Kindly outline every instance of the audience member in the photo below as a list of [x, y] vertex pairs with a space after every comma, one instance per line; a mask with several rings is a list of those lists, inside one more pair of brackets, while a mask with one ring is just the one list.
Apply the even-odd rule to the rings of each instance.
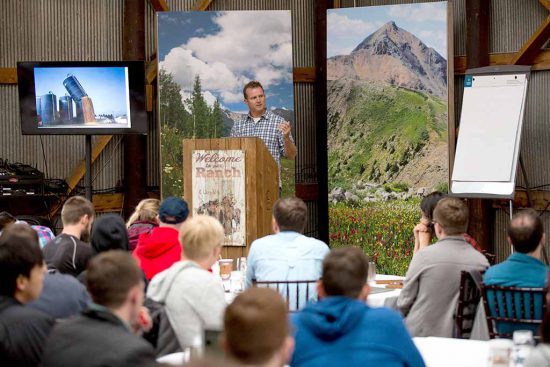
[[43, 250], [45, 259], [49, 269], [55, 269], [61, 273], [77, 276], [86, 269], [87, 264], [93, 253], [90, 245], [87, 243], [95, 213], [93, 205], [90, 201], [80, 196], [73, 196], [68, 199], [63, 206], [61, 214], [63, 229], [61, 234], [47, 244]]
[[0, 366], [35, 366], [39, 364], [46, 339], [54, 323], [53, 319], [41, 312], [24, 305], [38, 298], [42, 290], [45, 269], [42, 252], [38, 244], [37, 233], [25, 224], [14, 224], [5, 228], [0, 236]]
[[422, 358], [406, 329], [400, 315], [395, 311], [385, 308], [371, 308], [365, 303], [370, 289], [366, 282], [368, 271], [368, 258], [360, 249], [349, 247], [332, 250], [323, 261], [322, 277], [318, 283], [319, 302], [310, 304], [301, 311], [291, 316], [295, 332], [295, 349], [290, 366], [334, 366], [344, 364], [349, 367], [360, 366], [425, 366]]
[[159, 219], [158, 217], [159, 213], [160, 201], [157, 199], [150, 198], [141, 200], [128, 220], [126, 224], [128, 231], [130, 252], [136, 248], [139, 236], [144, 233], [150, 233], [152, 229], [158, 227], [159, 223]]
[[8, 225], [16, 223], [17, 219], [11, 214], [9, 212], [3, 211], [1, 212], [0, 213], [0, 234], [1, 234], [4, 228]]
[[207, 270], [217, 261], [220, 254], [224, 236], [223, 227], [215, 218], [203, 215], [196, 215], [183, 223], [180, 230], [180, 240], [183, 246], [184, 260], [175, 263], [170, 268], [154, 277], [149, 285], [147, 296], [153, 300], [164, 305], [167, 316], [182, 349], [195, 345], [202, 335], [204, 327], [221, 327], [225, 301], [224, 292], [221, 280]]
[[139, 260], [140, 266], [145, 273], [148, 280], [152, 279], [156, 274], [168, 268], [173, 264], [182, 259], [182, 248], [178, 236], [178, 231], [187, 218], [189, 213], [188, 205], [184, 200], [174, 197], [167, 197], [161, 204], [159, 211], [159, 215], [160, 225], [149, 233], [144, 233], [139, 236], [137, 247], [134, 252], [134, 256]]
[[28, 304], [29, 307], [42, 311], [55, 319], [65, 319], [79, 314], [86, 309], [91, 299], [84, 285], [71, 275], [63, 274], [54, 269], [50, 269], [44, 276], [43, 289], [38, 299]]
[[289, 362], [294, 346], [294, 341], [290, 334], [286, 302], [276, 291], [264, 288], [251, 288], [240, 294], [235, 299], [226, 309], [224, 317], [224, 330], [221, 339], [221, 343], [229, 358], [239, 364], [251, 366], [259, 366], [282, 367]]
[[[119, 250], [128, 251], [129, 243], [127, 231], [124, 221], [119, 215], [113, 214], [106, 214], [99, 217], [94, 221], [94, 225], [91, 232], [91, 244], [93, 256], [111, 250]], [[85, 285], [86, 281], [87, 271], [85, 270], [78, 276], [78, 280]]]
[[87, 285], [93, 301], [89, 309], [80, 316], [57, 325], [52, 332], [44, 350], [43, 367], [75, 366], [155, 366], [155, 358], [152, 346], [131, 332], [138, 325], [144, 296], [142, 275], [135, 259], [129, 254], [123, 251], [109, 251], [99, 254], [90, 261], [87, 274]]
[[489, 266], [487, 259], [466, 242], [463, 235], [467, 231], [468, 219], [468, 207], [458, 198], [444, 198], [439, 201], [434, 211], [434, 229], [438, 242], [416, 253], [409, 266], [403, 288], [398, 299], [397, 306], [406, 317], [406, 324], [413, 336], [430, 336], [453, 337], [454, 312], [458, 298], [460, 283], [460, 274], [462, 270], [483, 270]]
[[[274, 234], [255, 240], [251, 245], [247, 262], [246, 287], [252, 287], [253, 280], [264, 281], [309, 280], [318, 280], [321, 273], [322, 262], [329, 250], [327, 245], [321, 241], [302, 234], [306, 225], [307, 215], [307, 206], [301, 199], [293, 197], [280, 199], [274, 204], [273, 210], [272, 225]], [[294, 299], [289, 302], [292, 307], [297, 303]], [[290, 294], [295, 298], [295, 290], [291, 290]], [[311, 290], [311, 296], [315, 297], [315, 290]], [[300, 300], [299, 304], [305, 304], [305, 300]], [[306, 292], [300, 292], [304, 297]]]
[[421, 212], [421, 218], [419, 223], [414, 227], [413, 231], [415, 240], [414, 249], [414, 253], [428, 246], [432, 243], [432, 239], [434, 235], [433, 214], [435, 207], [440, 200], [445, 197], [445, 194], [436, 191], [429, 194], [423, 198], [420, 204]]
[[[484, 275], [483, 282], [488, 285], [494, 285], [512, 287], [542, 288], [546, 285], [548, 268], [541, 260], [541, 251], [546, 241], [546, 237], [541, 218], [534, 209], [527, 209], [514, 215], [509, 226], [507, 239], [515, 250], [505, 261], [489, 268]], [[529, 329], [535, 333], [539, 330], [536, 326], [501, 323], [496, 325], [500, 333], [511, 333], [518, 329]], [[535, 300], [535, 315], [530, 316], [542, 320], [542, 308], [543, 298], [538, 296]], [[516, 301], [518, 309], [522, 308], [519, 297]], [[510, 301], [508, 309], [512, 309]], [[487, 297], [493, 297], [490, 293]], [[529, 308], [525, 309], [528, 313]]]

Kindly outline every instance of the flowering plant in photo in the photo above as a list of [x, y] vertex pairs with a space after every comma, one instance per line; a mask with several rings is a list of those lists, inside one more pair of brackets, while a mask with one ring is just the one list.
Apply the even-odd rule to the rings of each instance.
[[367, 203], [358, 207], [350, 207], [342, 203], [329, 205], [329, 228], [330, 248], [349, 246], [360, 247], [376, 264], [378, 273], [404, 276], [413, 255], [414, 241], [413, 228], [420, 218], [419, 199], [415, 198], [407, 200], [382, 201]]

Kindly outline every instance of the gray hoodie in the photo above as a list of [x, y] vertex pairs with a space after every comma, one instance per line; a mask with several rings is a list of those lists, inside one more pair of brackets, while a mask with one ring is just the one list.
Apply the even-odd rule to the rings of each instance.
[[147, 292], [147, 297], [165, 305], [166, 314], [182, 348], [193, 346], [202, 338], [204, 328], [221, 328], [223, 321], [223, 313], [226, 306], [223, 287], [220, 279], [216, 277], [211, 273], [203, 269], [195, 262], [184, 260], [175, 263], [168, 269], [158, 274], [151, 280]]

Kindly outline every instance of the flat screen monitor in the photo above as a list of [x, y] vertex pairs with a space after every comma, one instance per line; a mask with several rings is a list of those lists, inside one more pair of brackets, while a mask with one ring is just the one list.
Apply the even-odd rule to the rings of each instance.
[[95, 135], [128, 134], [146, 134], [148, 125], [145, 98], [145, 76], [144, 63], [140, 61], [111, 61], [107, 62], [17, 62], [21, 126], [22, 134], [40, 135], [45, 134], [72, 134]]

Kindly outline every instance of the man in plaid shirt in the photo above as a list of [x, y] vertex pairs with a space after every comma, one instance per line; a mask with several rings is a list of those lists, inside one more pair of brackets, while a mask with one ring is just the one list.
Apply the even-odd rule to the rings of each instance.
[[257, 137], [262, 139], [279, 167], [279, 186], [281, 186], [280, 170], [281, 164], [280, 162], [282, 155], [291, 160], [295, 158], [297, 150], [292, 137], [290, 123], [279, 116], [271, 112], [266, 109], [266, 100], [263, 87], [258, 81], [251, 81], [245, 85], [243, 89], [244, 101], [249, 108], [249, 113], [234, 124], [231, 133], [231, 137]]

